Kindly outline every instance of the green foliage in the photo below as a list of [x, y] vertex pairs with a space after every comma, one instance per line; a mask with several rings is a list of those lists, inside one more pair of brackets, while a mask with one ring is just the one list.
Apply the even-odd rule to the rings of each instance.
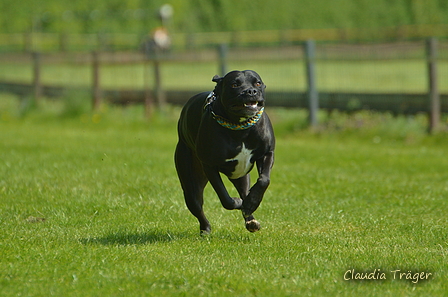
[[75, 33], [94, 33], [98, 32], [117, 33], [130, 32], [143, 34], [160, 25], [157, 15], [158, 8], [165, 3], [170, 3], [174, 9], [174, 17], [170, 25], [172, 30], [179, 32], [221, 31], [305, 28], [350, 28], [357, 27], [366, 28], [392, 26], [411, 24], [443, 24], [448, 22], [448, 6], [445, 0], [379, 0], [374, 2], [367, 0], [286, 0], [282, 1], [264, 0], [255, 1], [245, 0], [215, 0], [211, 1], [191, 0], [143, 1], [139, 0], [113, 1], [81, 1], [55, 0], [44, 1], [24, 0], [19, 2], [4, 1], [0, 2], [0, 26], [3, 32], [25, 32], [32, 31]]
[[89, 112], [91, 108], [90, 98], [91, 94], [85, 91], [72, 91], [63, 98], [62, 97], [63, 102], [62, 117], [78, 117]]
[[34, 99], [32, 95], [20, 98], [19, 102], [19, 106], [18, 111], [20, 116], [23, 117], [32, 112], [36, 110], [36, 106], [37, 108], [35, 97]]
[[[448, 289], [445, 277], [448, 273], [446, 258], [448, 249], [446, 199], [447, 180], [446, 137], [443, 143], [431, 143], [429, 136], [412, 143], [393, 138], [393, 134], [379, 142], [364, 135], [375, 127], [351, 129], [351, 136], [340, 132], [282, 131], [283, 121], [299, 120], [303, 113], [295, 110], [269, 110], [278, 134], [276, 156], [271, 185], [256, 216], [264, 228], [254, 235], [246, 231], [240, 212], [223, 210], [213, 191], [207, 186], [204, 205], [214, 227], [210, 236], [201, 239], [197, 223], [185, 207], [173, 163], [178, 107], [149, 121], [143, 121], [141, 107], [111, 108], [101, 115], [89, 114], [62, 119], [57, 115], [61, 108], [34, 111], [21, 119], [5, 113], [6, 105], [1, 105], [0, 141], [0, 248], [0, 284], [3, 296], [251, 296], [444, 296]], [[344, 281], [343, 274], [350, 269], [369, 271], [379, 269], [387, 273], [387, 281]], [[393, 279], [390, 270], [431, 272], [434, 277], [416, 284], [406, 280]], [[340, 115], [338, 125], [352, 121]], [[390, 126], [395, 120], [385, 116]], [[368, 115], [360, 115], [366, 122]]]

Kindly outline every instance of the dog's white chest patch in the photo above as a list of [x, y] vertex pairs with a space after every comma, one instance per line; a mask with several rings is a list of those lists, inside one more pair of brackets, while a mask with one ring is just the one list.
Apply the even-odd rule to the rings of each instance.
[[237, 163], [234, 170], [231, 174], [230, 178], [235, 179], [239, 178], [247, 174], [254, 164], [252, 162], [251, 164], [252, 150], [247, 149], [243, 142], [241, 150], [235, 157], [230, 159], [226, 159], [226, 163], [227, 162], [237, 161]]

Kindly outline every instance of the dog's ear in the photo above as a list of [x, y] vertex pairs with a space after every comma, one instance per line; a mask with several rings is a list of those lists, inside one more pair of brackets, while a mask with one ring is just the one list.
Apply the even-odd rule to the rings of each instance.
[[215, 75], [212, 79], [212, 81], [217, 83], [221, 81], [222, 81], [223, 77], [218, 76], [220, 75]]
[[219, 75], [215, 75], [212, 79], [212, 81], [216, 83], [216, 85], [213, 92], [214, 92], [216, 96], [219, 96], [221, 94], [222, 88], [222, 84], [224, 77], [220, 77]]

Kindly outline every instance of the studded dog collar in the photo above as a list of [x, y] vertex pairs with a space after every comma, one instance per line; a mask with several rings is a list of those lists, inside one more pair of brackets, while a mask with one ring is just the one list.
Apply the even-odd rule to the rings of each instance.
[[216, 96], [212, 91], [207, 97], [205, 102], [204, 109], [209, 109], [211, 113], [213, 118], [217, 121], [217, 123], [224, 127], [228, 129], [237, 131], [238, 130], [245, 130], [253, 126], [258, 122], [262, 115], [264, 110], [264, 106], [253, 116], [244, 121], [236, 123], [224, 118], [224, 117], [215, 114], [212, 108], [211, 103], [215, 101], [217, 97]]

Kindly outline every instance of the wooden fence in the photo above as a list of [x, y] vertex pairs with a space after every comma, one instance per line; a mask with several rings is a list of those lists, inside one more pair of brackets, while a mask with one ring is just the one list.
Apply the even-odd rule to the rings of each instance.
[[[71, 59], [77, 63], [90, 63], [92, 71], [90, 87], [77, 87], [92, 93], [92, 108], [97, 109], [103, 100], [116, 104], [129, 104], [134, 103], [145, 104], [145, 109], [148, 115], [154, 106], [161, 106], [166, 103], [177, 104], [184, 104], [189, 97], [196, 93], [205, 90], [163, 90], [163, 83], [160, 71], [164, 64], [188, 61], [214, 61], [222, 72], [227, 71], [229, 61], [237, 59], [243, 60], [249, 58], [262, 60], [271, 55], [267, 52], [259, 53], [254, 49], [246, 49], [236, 54], [233, 49], [221, 44], [217, 49], [204, 51], [198, 55], [197, 51], [187, 51], [151, 56], [136, 52], [121, 54], [119, 59], [114, 58], [114, 54], [109, 52], [78, 53]], [[441, 118], [441, 113], [448, 112], [448, 94], [440, 94], [437, 64], [440, 58], [437, 52], [439, 46], [435, 38], [426, 39], [426, 56], [428, 88], [426, 92], [414, 93], [382, 93], [358, 92], [319, 91], [319, 82], [316, 82], [316, 61], [326, 58], [316, 53], [316, 44], [312, 41], [306, 41], [302, 47], [297, 47], [290, 51], [285, 51], [279, 59], [301, 59], [305, 61], [306, 69], [307, 88], [303, 92], [297, 91], [269, 91], [269, 105], [274, 106], [308, 108], [310, 112], [310, 124], [317, 124], [316, 113], [318, 109], [350, 111], [365, 109], [384, 111], [388, 111], [399, 114], [429, 113], [429, 130], [435, 129]], [[60, 86], [46, 84], [42, 79], [41, 70], [46, 59], [42, 59], [42, 54], [35, 52], [31, 54], [32, 72], [32, 83], [23, 83], [4, 80], [0, 82], [0, 92], [9, 92], [22, 97], [31, 95], [38, 101], [40, 97], [62, 97], [76, 88], [70, 85]], [[135, 89], [104, 88], [100, 83], [103, 64], [112, 63], [137, 63], [145, 65], [146, 71], [151, 71], [153, 81], [145, 81], [145, 88]], [[45, 57], [51, 56], [55, 64], [63, 55], [46, 53]], [[330, 53], [326, 52], [324, 56], [336, 57], [340, 54], [336, 51]], [[368, 44], [360, 46], [368, 48], [374, 46]]]

